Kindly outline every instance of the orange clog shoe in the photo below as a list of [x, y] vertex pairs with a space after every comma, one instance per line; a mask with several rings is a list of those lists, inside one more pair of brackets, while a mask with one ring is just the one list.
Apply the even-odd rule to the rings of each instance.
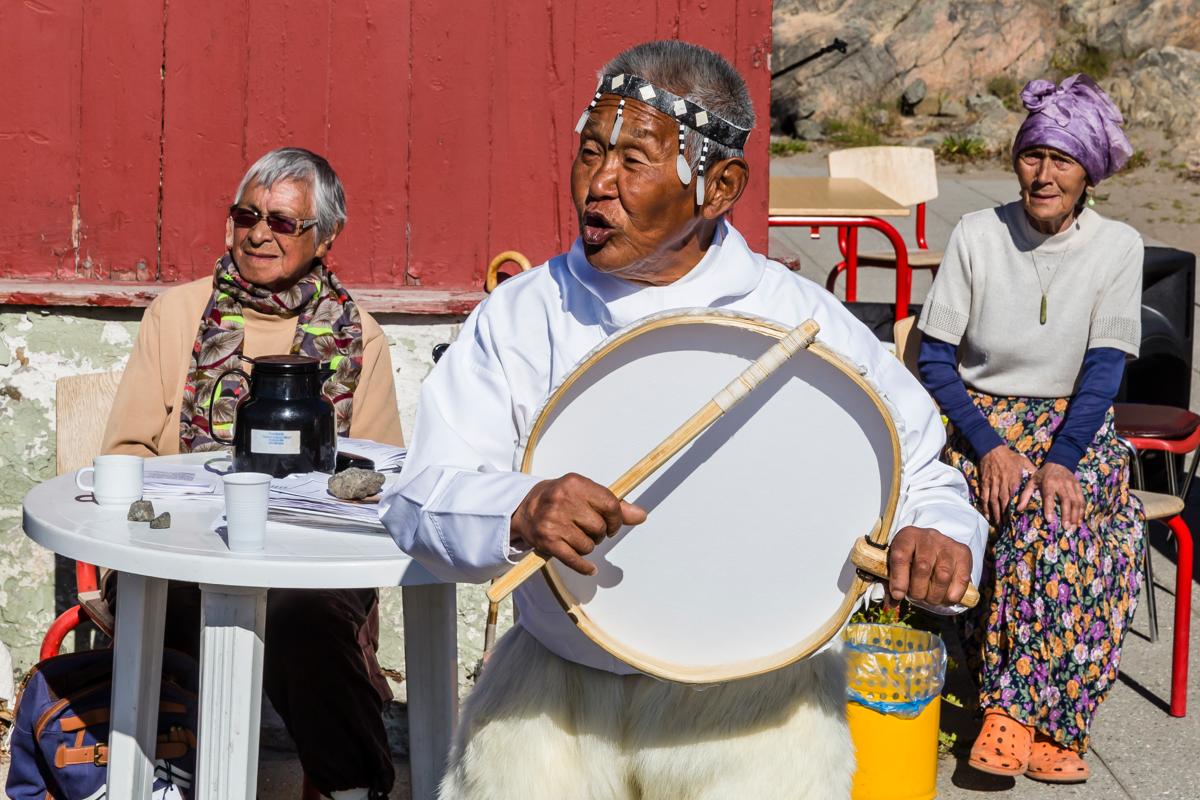
[[975, 769], [986, 773], [1003, 776], [1014, 776], [1025, 774], [1028, 769], [1033, 742], [1032, 728], [1011, 717], [998, 708], [987, 708], [985, 712], [982, 728], [971, 749], [968, 764]]
[[1029, 760], [1026, 776], [1032, 779], [1049, 783], [1083, 783], [1090, 777], [1090, 769], [1078, 752], [1061, 746], [1051, 741], [1038, 737], [1033, 744]]

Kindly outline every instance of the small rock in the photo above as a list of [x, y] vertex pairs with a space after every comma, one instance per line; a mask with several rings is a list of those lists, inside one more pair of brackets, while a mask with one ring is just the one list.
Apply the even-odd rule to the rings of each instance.
[[807, 141], [821, 141], [825, 138], [822, 124], [818, 121], [814, 119], [804, 119], [796, 122], [795, 127], [795, 138]]
[[369, 497], [379, 492], [384, 482], [384, 475], [378, 472], [356, 468], [351, 468], [335, 474], [329, 481], [328, 488], [331, 494], [340, 499], [347, 500], [357, 500]]
[[907, 145], [914, 147], [922, 147], [936, 150], [940, 146], [947, 136], [945, 132], [931, 132], [910, 140]]
[[995, 114], [1003, 115], [1008, 112], [1000, 98], [992, 94], [974, 94], [967, 97], [966, 102], [966, 107], [967, 111], [984, 116]]
[[149, 525], [150, 529], [168, 529], [171, 525], [171, 517], [169, 512], [164, 512], [150, 520]]
[[155, 513], [152, 502], [147, 500], [140, 500], [132, 502], [128, 511], [127, 518], [129, 521], [142, 522], [151, 522], [155, 517]]
[[871, 111], [867, 115], [867, 121], [873, 125], [880, 128], [888, 126], [891, 120], [889, 112], [883, 109], [876, 109]]
[[912, 114], [919, 103], [926, 98], [927, 92], [927, 88], [925, 82], [919, 78], [909, 84], [904, 90], [901, 97], [901, 106], [903, 113]]
[[941, 101], [938, 114], [945, 117], [961, 117], [966, 115], [966, 108], [962, 102], [952, 98], [947, 98]]

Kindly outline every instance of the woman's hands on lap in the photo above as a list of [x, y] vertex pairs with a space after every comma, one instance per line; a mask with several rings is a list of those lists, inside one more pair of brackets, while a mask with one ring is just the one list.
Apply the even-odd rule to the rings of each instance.
[[1025, 474], [1032, 475], [1038, 471], [1029, 459], [1004, 445], [998, 445], [983, 456], [980, 460], [980, 482], [983, 513], [994, 526], [999, 524], [1005, 509], [1011, 499], [1017, 495]]
[[1082, 488], [1072, 472], [1060, 464], [1047, 462], [1033, 474], [1017, 502], [1017, 511], [1024, 511], [1034, 491], [1038, 491], [1042, 499], [1044, 512], [1048, 521], [1053, 523], [1056, 519], [1056, 508], [1061, 510], [1061, 522], [1069, 529], [1073, 529], [1081, 523], [1084, 504]]

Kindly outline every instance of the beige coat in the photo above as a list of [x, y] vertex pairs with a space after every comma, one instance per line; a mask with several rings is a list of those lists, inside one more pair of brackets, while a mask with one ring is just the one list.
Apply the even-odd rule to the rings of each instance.
[[[123, 453], [149, 456], [179, 453], [180, 410], [185, 380], [201, 318], [212, 291], [212, 278], [208, 277], [167, 290], [150, 304], [140, 325], [137, 341], [126, 367], [107, 423], [102, 446], [103, 453]], [[390, 357], [386, 337], [371, 315], [360, 311], [364, 342], [363, 367], [353, 400], [350, 435], [393, 445], [403, 445]], [[282, 318], [244, 309], [245, 331], [243, 355], [252, 357], [290, 352], [298, 317]]]

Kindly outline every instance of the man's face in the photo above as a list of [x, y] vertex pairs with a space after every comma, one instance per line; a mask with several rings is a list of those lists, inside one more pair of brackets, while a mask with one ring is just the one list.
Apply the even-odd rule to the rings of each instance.
[[678, 123], [639, 101], [627, 99], [623, 113], [624, 120], [616, 145], [608, 145], [620, 98], [605, 94], [593, 110], [580, 136], [579, 150], [573, 164], [571, 179], [572, 195], [579, 217], [584, 249], [589, 262], [594, 268], [632, 280], [651, 282], [672, 263], [672, 259], [697, 228], [702, 218], [695, 204], [694, 185], [684, 186], [677, 175]]
[[[227, 219], [226, 244], [242, 278], [250, 283], [275, 291], [287, 290], [311, 270], [314, 259], [323, 257], [328, 248], [328, 242], [319, 242], [315, 225], [294, 236], [272, 232], [264, 219], [248, 229], [236, 227]], [[267, 188], [256, 181], [246, 187], [237, 205], [258, 211], [263, 216], [273, 213], [300, 219], [312, 219], [316, 215], [308, 182], [284, 179]]]

